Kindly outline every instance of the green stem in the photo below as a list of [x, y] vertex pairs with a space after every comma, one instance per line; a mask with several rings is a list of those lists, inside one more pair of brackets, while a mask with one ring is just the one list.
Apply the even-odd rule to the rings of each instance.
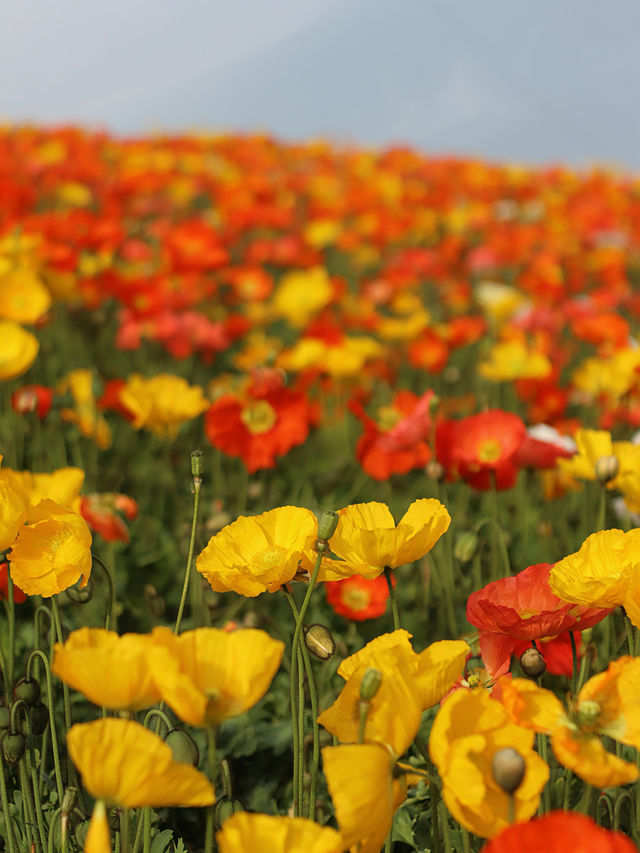
[[572, 673], [571, 692], [573, 697], [577, 697], [577, 688], [579, 673], [578, 654], [574, 631], [569, 631], [572, 655]]
[[4, 821], [6, 829], [6, 835], [8, 846], [8, 853], [16, 853], [17, 849], [16, 841], [14, 835], [12, 819], [10, 815], [5, 773], [5, 763], [0, 749], [0, 756], [2, 760], [2, 764], [0, 767], [0, 797], [2, 801], [2, 808]]
[[394, 630], [395, 631], [399, 630], [400, 626], [400, 622], [397, 601], [394, 585], [392, 581], [392, 571], [389, 566], [385, 566], [384, 571], [386, 581], [388, 587], [391, 604], [393, 620]]
[[121, 853], [129, 853], [129, 821], [130, 817], [128, 808], [123, 808], [120, 814], [120, 849]]
[[194, 501], [191, 531], [187, 562], [181, 598], [174, 630], [174, 634], [179, 634], [181, 623], [187, 599], [195, 548], [195, 542], [199, 511], [200, 494], [202, 483], [202, 479], [197, 476], [193, 476], [193, 485]]
[[25, 768], [25, 759], [23, 758], [19, 763], [19, 770], [20, 786], [22, 794], [22, 802], [25, 821], [25, 828], [27, 833], [28, 841], [34, 851], [38, 848], [36, 832], [36, 822], [34, 806], [31, 796]]
[[40, 649], [35, 649], [30, 654], [27, 660], [26, 669], [27, 678], [31, 677], [32, 665], [36, 658], [40, 659], [43, 664], [45, 672], [49, 720], [51, 735], [51, 741], [58, 798], [58, 802], [62, 803], [64, 788], [62, 777], [55, 713], [52, 676], [48, 656]]
[[304, 811], [304, 773], [305, 763], [304, 740], [304, 713], [305, 709], [304, 694], [304, 675], [301, 649], [298, 646], [297, 653], [297, 683], [298, 705], [298, 752], [299, 756], [298, 769], [298, 781], [299, 801], [300, 817]]
[[49, 824], [49, 828], [47, 846], [47, 853], [54, 853], [55, 847], [55, 831], [56, 821], [60, 819], [61, 821], [62, 812], [62, 808], [60, 807], [55, 810], [52, 816]]
[[322, 561], [323, 551], [319, 550], [317, 554], [311, 577], [301, 606], [296, 620], [291, 649], [291, 705], [294, 740], [294, 799], [293, 808], [295, 817], [300, 816], [302, 790], [298, 788], [298, 780], [300, 776], [300, 766], [302, 762], [302, 757], [299, 753], [300, 733], [298, 729], [298, 702], [296, 702], [296, 692], [299, 703], [303, 704], [304, 696], [297, 691], [298, 681], [298, 651], [303, 623], [317, 579]]
[[[51, 605], [53, 621], [55, 628], [58, 642], [62, 644], [64, 641], [60, 616], [59, 607], [55, 594], [51, 599]], [[63, 698], [65, 725], [67, 733], [71, 729], [72, 723], [71, 704], [69, 690], [67, 685], [63, 680]], [[69, 753], [67, 750], [67, 779], [69, 784], [77, 785], [77, 775]]]
[[[150, 728], [151, 717], [155, 717], [165, 725], [167, 732], [171, 731], [173, 724], [167, 715], [159, 708], [151, 708], [144, 717], [143, 726], [146, 728]], [[157, 735], [158, 733], [159, 725], [154, 730]]]
[[[626, 633], [628, 648], [628, 652], [630, 656], [635, 656], [636, 648], [635, 638], [634, 633], [634, 628], [633, 624], [625, 612], [624, 617], [624, 621]], [[611, 618], [611, 614], [610, 616], [607, 618]]]
[[14, 675], [15, 649], [15, 614], [14, 591], [14, 585], [9, 570], [7, 573], [7, 607], [8, 623], [9, 641], [8, 656], [6, 665], [8, 680], [9, 697], [13, 689]]
[[[209, 777], [212, 784], [215, 788], [216, 777], [217, 773], [216, 756], [216, 730], [212, 727], [206, 728], [207, 737]], [[214, 841], [214, 817], [215, 807], [212, 805], [207, 807], [206, 829], [204, 853], [212, 853]]]
[[[548, 750], [547, 735], [538, 732], [537, 737], [538, 752], [540, 756], [547, 765], [548, 763]], [[548, 813], [551, 809], [549, 784], [547, 783], [544, 787], [542, 794], [542, 796], [544, 807], [544, 813]], [[513, 799], [511, 796], [509, 800]]]
[[104, 624], [105, 630], [111, 630], [112, 623], [115, 630], [115, 606], [116, 602], [115, 587], [112, 571], [103, 559], [97, 553], [91, 552], [92, 561], [95, 561], [103, 570], [104, 575], [107, 581], [109, 592], [105, 608], [105, 617]]

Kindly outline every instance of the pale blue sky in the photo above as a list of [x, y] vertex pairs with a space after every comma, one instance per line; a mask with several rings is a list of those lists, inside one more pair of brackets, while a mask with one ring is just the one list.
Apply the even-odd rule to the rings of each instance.
[[436, 154], [450, 152], [532, 162], [563, 161], [583, 165], [594, 161], [640, 169], [640, 114], [636, 106], [640, 82], [640, 4], [633, 0], [444, 0], [113, 0], [15, 0], [4, 4], [0, 34], [0, 120], [52, 123], [76, 121], [130, 135], [156, 129], [261, 129], [291, 140], [321, 135], [364, 144], [409, 143]]

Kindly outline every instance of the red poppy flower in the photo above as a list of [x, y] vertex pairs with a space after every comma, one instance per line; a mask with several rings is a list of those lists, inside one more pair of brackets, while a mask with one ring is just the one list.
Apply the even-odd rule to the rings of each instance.
[[427, 437], [431, 430], [431, 406], [434, 395], [431, 389], [420, 397], [409, 391], [404, 390], [397, 392], [390, 406], [382, 407], [379, 411], [379, 422], [367, 415], [359, 401], [352, 401], [349, 408], [363, 424], [364, 431], [356, 446], [356, 456], [364, 471], [374, 479], [381, 481], [386, 480], [393, 474], [404, 474], [411, 470], [424, 467], [431, 457], [431, 450], [426, 441]]
[[127, 526], [119, 513], [123, 513], [128, 520], [136, 518], [138, 511], [137, 503], [129, 496], [113, 493], [96, 493], [81, 497], [80, 512], [91, 529], [100, 534], [105, 541], [112, 541], [129, 542], [130, 536]]
[[514, 461], [515, 454], [525, 436], [526, 430], [524, 423], [517, 415], [501, 410], [489, 410], [457, 421], [444, 420], [437, 425], [435, 442], [437, 459], [444, 467], [449, 477], [459, 476], [477, 490], [489, 490], [495, 482], [496, 489], [509, 489], [516, 483], [518, 468]]
[[[530, 645], [531, 641], [552, 638], [570, 630], [581, 631], [593, 626], [610, 613], [611, 609], [592, 608], [574, 605], [561, 600], [551, 592], [548, 581], [552, 565], [544, 563], [531, 566], [514, 576], [496, 580], [470, 595], [467, 604], [467, 621], [480, 630], [479, 643], [483, 660], [496, 677], [505, 673], [509, 670], [511, 656]], [[549, 668], [558, 666], [566, 672], [566, 657], [547, 658], [543, 642], [540, 649]], [[562, 642], [569, 642], [568, 635]], [[552, 653], [559, 651], [553, 647]]]
[[[389, 593], [386, 577], [382, 575], [370, 580], [364, 578], [357, 574], [343, 580], [326, 582], [325, 587], [328, 602], [338, 614], [352, 620], [359, 621], [376, 618], [384, 614], [386, 610]], [[395, 586], [395, 577], [391, 581]]]
[[281, 387], [277, 388], [261, 387], [258, 383], [243, 394], [226, 393], [215, 400], [205, 416], [205, 432], [212, 445], [228, 455], [242, 458], [249, 472], [275, 467], [276, 459], [306, 440], [315, 416], [314, 408], [303, 392]]
[[538, 853], [543, 850], [547, 853], [565, 853], [572, 850], [582, 853], [635, 853], [637, 849], [631, 840], [621, 833], [610, 831], [598, 826], [591, 818], [574, 812], [555, 811], [529, 821], [511, 825], [487, 843], [482, 849], [481, 853]]
[[537, 424], [536, 426], [529, 428], [514, 457], [514, 462], [519, 468], [554, 469], [558, 458], [569, 458], [576, 453], [576, 446], [574, 441], [546, 424]]
[[[8, 570], [8, 563], [3, 561], [0, 565], [0, 600], [8, 600], [8, 581], [9, 577]], [[14, 585], [13, 594], [14, 592], [14, 604], [20, 604], [27, 600], [27, 595], [20, 589]]]
[[35, 412], [40, 419], [44, 419], [51, 409], [54, 393], [53, 389], [40, 385], [26, 385], [14, 391], [11, 397], [11, 402], [13, 410], [19, 414], [23, 414]]

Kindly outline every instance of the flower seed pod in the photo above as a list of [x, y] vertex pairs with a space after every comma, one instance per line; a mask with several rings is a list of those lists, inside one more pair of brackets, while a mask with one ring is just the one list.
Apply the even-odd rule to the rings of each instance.
[[474, 557], [478, 549], [479, 541], [477, 534], [472, 531], [466, 531], [459, 535], [456, 540], [454, 550], [454, 556], [460, 563], [465, 564], [470, 562]]
[[524, 674], [531, 678], [538, 678], [542, 676], [546, 670], [546, 665], [543, 656], [538, 649], [531, 647], [523, 652], [519, 660], [521, 668]]
[[328, 541], [336, 530], [339, 519], [338, 513], [334, 511], [325, 511], [320, 518], [318, 525], [318, 539], [321, 540]]
[[23, 700], [31, 708], [41, 697], [41, 690], [38, 682], [32, 678], [21, 678], [14, 686], [13, 694], [16, 700]]
[[4, 735], [1, 742], [3, 756], [5, 761], [9, 764], [14, 765], [18, 763], [22, 758], [25, 752], [26, 746], [26, 740], [24, 736], [17, 732], [8, 731]]
[[34, 735], [39, 736], [43, 734], [49, 723], [49, 712], [47, 707], [42, 702], [38, 702], [30, 709], [30, 718], [32, 731]]
[[504, 792], [510, 795], [514, 794], [522, 782], [526, 771], [526, 765], [522, 756], [518, 751], [511, 747], [507, 747], [497, 751], [493, 756], [492, 765], [492, 770], [494, 779]]
[[237, 812], [244, 811], [243, 807], [239, 800], [227, 796], [223, 796], [218, 799], [214, 808], [214, 821], [217, 829], [219, 830], [227, 819]]
[[204, 468], [204, 464], [203, 453], [201, 450], [195, 450], [191, 452], [191, 472], [194, 477], [200, 477], [202, 473]]
[[360, 687], [360, 698], [366, 701], [371, 701], [377, 693], [380, 687], [383, 677], [383, 673], [379, 670], [371, 667], [367, 669], [363, 675]]
[[608, 455], [599, 458], [596, 462], [594, 468], [596, 479], [603, 485], [605, 485], [614, 479], [618, 475], [619, 469], [619, 461], [615, 455]]
[[164, 740], [171, 748], [174, 760], [178, 762], [192, 765], [193, 767], [197, 767], [199, 763], [199, 751], [195, 742], [188, 732], [180, 729], [173, 729], [167, 733]]
[[320, 624], [313, 624], [304, 629], [305, 644], [312, 654], [321, 660], [325, 661], [330, 659], [335, 652], [336, 646], [330, 631], [324, 626]]

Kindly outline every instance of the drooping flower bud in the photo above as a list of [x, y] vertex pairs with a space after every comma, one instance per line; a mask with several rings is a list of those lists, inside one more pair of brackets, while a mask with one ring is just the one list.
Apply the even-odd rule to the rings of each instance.
[[321, 660], [325, 661], [330, 659], [335, 652], [336, 647], [335, 642], [329, 630], [324, 626], [320, 624], [313, 624], [304, 629], [305, 642], [307, 647], [312, 654]]
[[522, 670], [524, 674], [531, 678], [538, 678], [542, 676], [546, 670], [546, 665], [543, 656], [538, 649], [532, 647], [525, 650], [520, 657], [519, 661]]
[[504, 792], [510, 795], [515, 793], [522, 782], [526, 771], [526, 765], [524, 759], [520, 753], [512, 747], [506, 747], [499, 750], [494, 754], [492, 762], [492, 771], [494, 779]]
[[3, 756], [5, 761], [9, 764], [14, 765], [18, 763], [22, 758], [25, 752], [26, 746], [26, 740], [24, 736], [18, 732], [7, 731], [4, 735], [1, 742]]
[[37, 681], [32, 678], [21, 678], [14, 686], [13, 694], [16, 700], [23, 700], [31, 708], [39, 699], [41, 695], [41, 690]]
[[244, 811], [243, 807], [239, 800], [227, 796], [223, 796], [218, 799], [214, 808], [214, 821], [217, 829], [219, 830], [227, 819], [237, 812]]
[[454, 556], [460, 563], [465, 564], [471, 561], [474, 557], [478, 549], [479, 541], [477, 534], [472, 531], [467, 531], [462, 533], [457, 537], [454, 548]]
[[31, 727], [34, 735], [39, 736], [43, 734], [49, 723], [49, 712], [47, 706], [41, 702], [37, 702], [30, 710], [30, 717]]
[[164, 740], [171, 748], [174, 760], [178, 762], [191, 765], [197, 768], [199, 763], [199, 750], [194, 740], [185, 730], [179, 729], [173, 729], [167, 733]]
[[607, 455], [601, 457], [596, 461], [594, 469], [596, 477], [601, 484], [605, 485], [614, 479], [618, 475], [619, 469], [619, 461], [615, 455]]

